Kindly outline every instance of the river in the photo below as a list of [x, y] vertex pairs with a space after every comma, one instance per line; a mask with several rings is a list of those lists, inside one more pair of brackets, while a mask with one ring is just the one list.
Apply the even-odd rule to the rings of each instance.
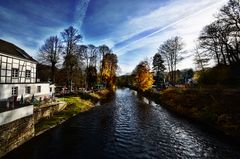
[[141, 159], [154, 158], [230, 158], [240, 158], [240, 150], [239, 145], [233, 144], [220, 136], [215, 132], [205, 127], [181, 118], [169, 112], [162, 107], [142, 97], [138, 96], [136, 92], [128, 89], [118, 89], [115, 95], [101, 106], [97, 106], [91, 110], [80, 114], [74, 117], [62, 124], [31, 140], [8, 154], [5, 158], [14, 159], [68, 159], [91, 158], [99, 159], [102, 158], [127, 158], [132, 159], [137, 158]]

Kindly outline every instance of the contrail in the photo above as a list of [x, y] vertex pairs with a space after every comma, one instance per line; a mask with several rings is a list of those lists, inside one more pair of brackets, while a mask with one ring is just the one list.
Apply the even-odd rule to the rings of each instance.
[[[215, 4], [211, 5], [205, 8], [194, 13], [179, 20], [175, 22], [169, 24], [162, 28], [161, 28], [158, 30], [154, 32], [139, 39], [131, 43], [130, 43], [122, 48], [116, 51], [116, 53], [120, 53], [120, 51], [122, 51], [127, 48], [131, 45], [135, 44], [145, 39], [154, 35], [167, 29], [177, 24], [186, 20], [191, 17], [198, 15], [203, 12], [207, 10], [212, 8], [213, 7], [217, 5], [218, 4]], [[123, 55], [127, 53], [122, 53], [124, 54], [117, 54], [119, 55]]]
[[86, 10], [87, 12], [88, 5], [90, 1], [91, 0], [79, 0], [78, 4], [77, 4], [75, 16], [74, 18], [77, 26], [80, 28], [81, 28], [83, 21], [86, 15]]

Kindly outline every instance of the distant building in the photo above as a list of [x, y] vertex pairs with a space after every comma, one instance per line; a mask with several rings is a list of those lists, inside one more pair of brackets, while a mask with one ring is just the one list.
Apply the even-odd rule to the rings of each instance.
[[35, 60], [23, 50], [13, 44], [6, 41], [0, 39], [0, 101], [6, 101], [11, 97], [15, 96], [19, 101], [22, 95], [25, 98], [30, 97], [33, 95], [36, 97], [42, 97], [52, 95], [54, 92], [54, 85], [50, 85], [48, 82], [42, 83], [36, 77], [36, 66], [38, 62]]

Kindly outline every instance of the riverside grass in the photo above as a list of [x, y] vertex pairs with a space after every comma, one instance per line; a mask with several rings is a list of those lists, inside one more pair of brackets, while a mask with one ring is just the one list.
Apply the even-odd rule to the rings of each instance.
[[225, 134], [234, 138], [239, 139], [240, 135], [240, 124], [239, 115], [240, 109], [239, 105], [240, 101], [240, 93], [239, 89], [232, 89], [212, 87], [213, 88], [170, 88], [160, 91], [155, 92], [147, 91], [142, 95], [146, 96], [170, 110], [180, 115], [184, 116], [193, 120], [199, 121], [208, 125], [216, 128]]
[[87, 111], [93, 107], [94, 107], [94, 103], [98, 100], [105, 99], [106, 97], [109, 93], [109, 91], [105, 89], [94, 92], [88, 94], [87, 92], [84, 96], [86, 96], [89, 98], [87, 99], [82, 99], [81, 97], [77, 96], [70, 96], [58, 98], [59, 101], [63, 101], [67, 103], [67, 107], [62, 111], [53, 115], [53, 116], [49, 118], [45, 118], [41, 120], [37, 123], [35, 125], [35, 130], [36, 134], [38, 134], [47, 130], [55, 126], [60, 124], [70, 118], [82, 112], [83, 112]]

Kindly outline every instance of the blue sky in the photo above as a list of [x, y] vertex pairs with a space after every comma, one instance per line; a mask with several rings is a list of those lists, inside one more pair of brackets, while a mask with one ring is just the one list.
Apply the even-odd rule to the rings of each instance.
[[0, 38], [11, 42], [21, 47], [34, 57], [36, 57], [36, 53], [46, 38], [52, 35], [57, 35], [65, 28], [72, 25], [79, 29], [83, 36], [83, 43], [87, 44], [91, 43], [97, 46], [103, 44], [108, 44], [118, 56], [119, 60], [119, 65], [121, 69], [121, 74], [131, 72], [140, 61], [146, 58], [151, 58], [157, 51], [162, 42], [173, 36], [177, 35], [182, 37], [185, 44], [185, 48], [188, 52], [188, 58], [181, 62], [178, 67], [181, 69], [186, 68], [194, 68], [193, 59], [191, 51], [202, 28], [214, 20], [214, 15], [222, 5], [226, 4], [228, 0], [31, 0], [0, 0]]

